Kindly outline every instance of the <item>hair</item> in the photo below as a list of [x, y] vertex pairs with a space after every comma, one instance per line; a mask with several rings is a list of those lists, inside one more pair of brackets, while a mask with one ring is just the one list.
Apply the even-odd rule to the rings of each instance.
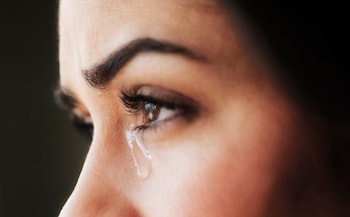
[[[327, 126], [326, 135], [319, 135], [324, 139], [318, 148], [324, 152], [324, 162], [320, 162], [324, 174], [330, 179], [336, 195], [337, 201], [343, 204], [350, 202], [350, 81], [346, 44], [350, 37], [345, 36], [348, 23], [347, 15], [344, 11], [346, 6], [339, 3], [320, 2], [316, 4], [298, 3], [294, 1], [254, 1], [244, 0], [238, 1], [220, 0], [232, 18], [233, 23], [237, 26], [247, 41], [248, 47], [272, 70], [273, 78], [288, 95], [294, 99], [311, 115], [318, 115]], [[340, 213], [350, 212], [349, 208], [345, 205]], [[321, 180], [318, 182], [327, 182]]]
[[248, 41], [248, 45], [253, 49], [270, 64], [276, 69], [275, 77], [280, 81], [291, 95], [303, 100], [303, 103], [314, 109], [319, 109], [319, 112], [330, 120], [350, 126], [350, 80], [346, 44], [349, 39], [346, 35], [348, 21], [345, 11], [345, 5], [339, 4], [321, 3], [313, 4], [299, 3], [292, 1], [275, 2], [275, 1], [221, 0], [234, 20], [238, 20], [241, 29]]

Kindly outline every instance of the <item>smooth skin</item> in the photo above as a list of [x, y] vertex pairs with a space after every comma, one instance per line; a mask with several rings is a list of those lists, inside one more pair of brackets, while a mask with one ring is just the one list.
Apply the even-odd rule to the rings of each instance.
[[[79, 117], [93, 120], [94, 134], [92, 143], [76, 187], [60, 213], [61, 217], [97, 216], [188, 217], [219, 217], [297, 216], [298, 206], [289, 197], [299, 192], [293, 183], [299, 183], [296, 169], [310, 154], [315, 144], [312, 121], [304, 122], [305, 113], [276, 86], [263, 66], [251, 54], [234, 24], [221, 6], [214, 1], [206, 0], [61, 0], [59, 18], [60, 86], [78, 99], [74, 111]], [[119, 97], [121, 88], [132, 88], [139, 85], [151, 87], [151, 91], [161, 95], [164, 90], [178, 93], [193, 100], [195, 113], [190, 118], [174, 111], [167, 120], [159, 121], [156, 128], [144, 131], [152, 156], [152, 168], [147, 178], [138, 177], [125, 134], [132, 124], [138, 124], [139, 118], [129, 114]], [[96, 65], [129, 42], [141, 38], [150, 38], [175, 44], [192, 51], [202, 58], [196, 59], [174, 53], [142, 52], [133, 57], [103, 89], [90, 86], [84, 78], [82, 71]], [[286, 185], [286, 176], [292, 180]]]

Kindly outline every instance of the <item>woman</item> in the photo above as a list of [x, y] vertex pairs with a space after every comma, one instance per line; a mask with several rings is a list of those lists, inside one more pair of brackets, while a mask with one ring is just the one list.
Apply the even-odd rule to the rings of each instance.
[[253, 51], [253, 45], [246, 35], [248, 22], [241, 22], [241, 14], [223, 2], [208, 0], [183, 0], [175, 1], [147, 0], [137, 1], [61, 0], [59, 18], [60, 52], [60, 88], [57, 93], [59, 100], [74, 112], [78, 125], [92, 140], [90, 149], [76, 187], [59, 216], [143, 216], [147, 217], [210, 216], [344, 216], [349, 213], [344, 192], [348, 187], [329, 168], [329, 138], [336, 134], [339, 141], [346, 141], [348, 128], [329, 121], [327, 114], [311, 109], [305, 102], [306, 96], [295, 90], [289, 76], [278, 73], [282, 68], [271, 59], [261, 58], [263, 53]]

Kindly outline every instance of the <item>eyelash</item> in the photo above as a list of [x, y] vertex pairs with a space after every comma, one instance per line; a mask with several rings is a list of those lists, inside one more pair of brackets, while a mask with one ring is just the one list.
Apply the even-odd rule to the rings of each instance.
[[71, 124], [78, 134], [88, 141], [89, 142], [91, 142], [93, 137], [93, 125], [91, 121], [88, 121], [74, 114], [72, 114], [71, 119]]
[[[141, 131], [145, 131], [149, 129], [155, 129], [158, 125], [159, 122], [163, 122], [176, 117], [177, 116], [183, 114], [187, 112], [186, 106], [179, 105], [169, 99], [157, 98], [153, 96], [144, 95], [136, 93], [136, 91], [132, 91], [128, 92], [124, 90], [120, 92], [123, 94], [120, 98], [123, 104], [129, 113], [136, 116], [143, 115], [144, 120], [135, 127], [135, 130]], [[165, 109], [172, 110], [176, 113], [172, 116], [163, 120], [157, 121], [159, 120], [152, 121], [152, 120], [147, 123], [146, 118], [147, 120], [146, 114], [146, 110], [145, 108], [146, 104], [152, 105], [157, 109]]]

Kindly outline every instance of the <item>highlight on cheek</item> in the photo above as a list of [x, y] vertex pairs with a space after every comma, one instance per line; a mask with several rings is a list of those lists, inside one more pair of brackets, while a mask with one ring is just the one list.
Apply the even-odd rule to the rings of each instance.
[[135, 128], [133, 124], [130, 127], [130, 129], [125, 131], [125, 134], [126, 140], [131, 152], [138, 177], [143, 178], [147, 178], [151, 172], [152, 166], [152, 156], [148, 147], [144, 140], [142, 132], [141, 132], [136, 129], [133, 128]]

